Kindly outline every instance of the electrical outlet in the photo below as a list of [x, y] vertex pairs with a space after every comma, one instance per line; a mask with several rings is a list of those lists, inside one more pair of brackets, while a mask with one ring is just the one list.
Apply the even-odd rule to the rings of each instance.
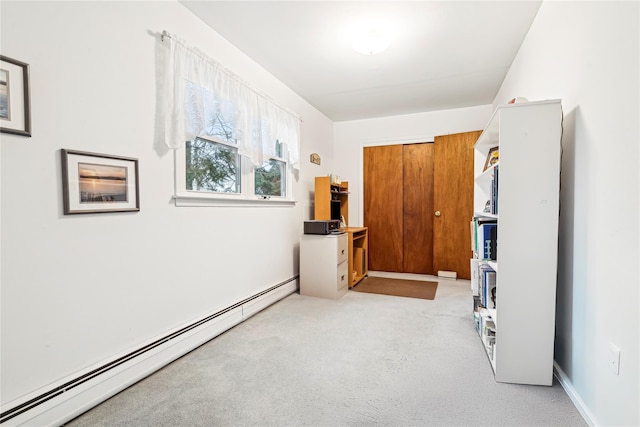
[[612, 343], [609, 343], [609, 367], [614, 375], [619, 375], [620, 359], [620, 349]]

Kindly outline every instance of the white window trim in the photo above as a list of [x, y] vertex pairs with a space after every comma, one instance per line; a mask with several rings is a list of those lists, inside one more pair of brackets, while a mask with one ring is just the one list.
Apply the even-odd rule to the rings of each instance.
[[[242, 164], [240, 177], [241, 181], [241, 192], [237, 194], [193, 191], [186, 189], [186, 143], [174, 150], [175, 192], [173, 197], [176, 207], [244, 207], [267, 206], [293, 206], [298, 202], [293, 199], [293, 175], [289, 163], [286, 159], [278, 157], [268, 157], [285, 163], [286, 197], [255, 195], [255, 178], [254, 174], [255, 168], [251, 167], [249, 171]], [[200, 137], [200, 138], [235, 148], [234, 145], [214, 137]], [[249, 159], [243, 158], [242, 163], [247, 162]]]

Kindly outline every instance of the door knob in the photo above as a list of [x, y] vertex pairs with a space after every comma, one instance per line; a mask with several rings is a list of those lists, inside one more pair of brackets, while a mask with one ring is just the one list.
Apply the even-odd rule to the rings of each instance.
[[434, 214], [436, 217], [440, 217], [441, 216], [441, 212], [438, 210], [434, 212]]

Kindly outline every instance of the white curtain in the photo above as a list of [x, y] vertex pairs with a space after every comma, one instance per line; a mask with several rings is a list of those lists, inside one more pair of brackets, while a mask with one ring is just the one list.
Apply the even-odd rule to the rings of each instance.
[[[165, 143], [171, 148], [176, 149], [198, 136], [216, 136], [230, 142], [237, 143], [239, 154], [249, 159], [254, 166], [261, 166], [263, 161], [277, 154], [287, 160], [293, 169], [299, 170], [300, 119], [253, 89], [228, 70], [196, 48], [188, 46], [184, 41], [172, 34], [162, 38], [169, 44], [169, 51], [166, 57], [166, 64], [163, 93], [164, 97], [165, 125]], [[282, 153], [276, 153], [276, 140], [281, 143]]]

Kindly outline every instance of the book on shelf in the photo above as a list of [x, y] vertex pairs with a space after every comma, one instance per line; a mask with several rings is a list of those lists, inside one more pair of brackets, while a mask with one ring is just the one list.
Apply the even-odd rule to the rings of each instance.
[[492, 270], [484, 270], [483, 273], [484, 276], [483, 281], [483, 289], [481, 301], [484, 307], [491, 309], [496, 309], [496, 272]]
[[481, 222], [478, 224], [477, 239], [477, 258], [484, 260], [495, 260], [495, 249], [497, 246], [497, 239], [493, 239], [492, 240], [492, 235], [497, 238], [497, 224], [494, 220], [493, 222]]
[[[495, 284], [495, 273], [491, 267], [485, 263], [481, 263], [478, 267], [478, 276], [479, 280], [478, 287], [478, 294], [480, 297], [480, 302], [482, 306], [486, 308], [490, 308], [487, 302], [487, 292], [488, 288], [487, 281], [493, 279]], [[490, 273], [494, 273], [492, 278]]]
[[496, 271], [488, 263], [481, 260], [473, 259], [471, 261], [471, 282], [472, 292], [474, 299], [474, 311], [478, 311], [480, 309], [496, 309], [497, 275]]
[[479, 290], [480, 289], [479, 284], [480, 280], [479, 279], [479, 265], [480, 261], [476, 258], [472, 258], [470, 261], [471, 281], [471, 287], [472, 293], [474, 297], [480, 295]]
[[498, 228], [497, 225], [496, 226], [490, 229], [490, 235], [489, 237], [490, 241], [489, 246], [490, 254], [489, 259], [494, 261], [497, 260], [497, 232]]
[[498, 214], [498, 195], [499, 169], [499, 165], [496, 165], [493, 172], [490, 183], [490, 190], [489, 209], [489, 213], [496, 215]]
[[[485, 217], [474, 217], [471, 222], [471, 245], [474, 258], [483, 259], [496, 259], [495, 256], [491, 258], [491, 254], [496, 254], [497, 242], [497, 219]], [[489, 241], [489, 245], [487, 247], [487, 241]], [[494, 229], [493, 232], [490, 230]]]
[[476, 222], [476, 218], [473, 218], [470, 222], [470, 229], [471, 245], [471, 249], [474, 254], [476, 251], [476, 244], [477, 236], [476, 229], [477, 231]]

